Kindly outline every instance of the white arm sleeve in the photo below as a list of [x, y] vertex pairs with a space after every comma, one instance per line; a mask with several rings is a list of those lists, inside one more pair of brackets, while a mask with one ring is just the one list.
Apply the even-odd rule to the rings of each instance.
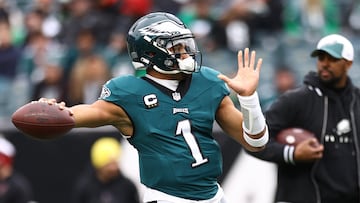
[[[265, 145], [268, 141], [269, 137], [264, 116], [261, 110], [260, 104], [257, 92], [255, 92], [255, 93], [249, 96], [243, 96], [237, 95], [241, 106], [241, 111], [243, 114], [243, 122], [244, 138], [246, 142], [252, 146], [256, 147], [260, 147]], [[253, 135], [261, 133], [266, 127], [266, 131], [265, 133], [262, 137], [257, 139], [252, 138], [247, 134]]]

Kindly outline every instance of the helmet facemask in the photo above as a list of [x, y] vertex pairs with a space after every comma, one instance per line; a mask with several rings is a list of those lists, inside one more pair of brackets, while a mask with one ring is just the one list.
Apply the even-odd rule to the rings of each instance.
[[159, 72], [166, 74], [174, 74], [182, 72], [183, 73], [190, 74], [198, 71], [200, 67], [199, 63], [201, 64], [202, 59], [201, 54], [198, 50], [193, 36], [192, 34], [188, 35], [181, 35], [174, 37], [174, 36], [165, 39], [160, 37], [155, 40], [160, 42], [156, 44], [167, 56], [163, 62], [163, 64], [154, 64], [153, 68]]

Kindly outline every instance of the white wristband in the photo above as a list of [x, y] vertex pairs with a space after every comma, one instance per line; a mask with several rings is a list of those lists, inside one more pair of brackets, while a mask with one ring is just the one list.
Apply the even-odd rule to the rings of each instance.
[[295, 147], [290, 145], [285, 145], [283, 152], [284, 161], [287, 163], [289, 163], [295, 165], [294, 157]]
[[[243, 130], [243, 135], [245, 140], [250, 146], [255, 147], [262, 147], [266, 145], [269, 139], [269, 136], [268, 131], [266, 128], [264, 135], [261, 137], [256, 139], [252, 138], [244, 131]], [[244, 122], [243, 125], [244, 127]]]
[[243, 96], [237, 95], [238, 97], [239, 102], [241, 106], [241, 111], [243, 114], [243, 124], [244, 122], [243, 128], [247, 133], [253, 135], [258, 134], [263, 131], [266, 125], [265, 119], [261, 109], [259, 100], [257, 92], [255, 92], [255, 93], [249, 96]]

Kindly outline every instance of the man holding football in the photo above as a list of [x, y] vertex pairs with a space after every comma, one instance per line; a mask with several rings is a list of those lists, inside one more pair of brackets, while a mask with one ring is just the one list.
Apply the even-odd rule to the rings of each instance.
[[[360, 90], [352, 84], [348, 73], [353, 64], [354, 50], [352, 43], [342, 35], [333, 34], [324, 37], [319, 41], [315, 50], [311, 53], [311, 57], [317, 57], [317, 72], [311, 71], [305, 76], [303, 85], [280, 96], [266, 113], [267, 122], [271, 139], [265, 150], [251, 154], [261, 159], [278, 163], [278, 178], [275, 202], [308, 203], [360, 203], [360, 196]], [[310, 138], [299, 143], [295, 146], [276, 142], [276, 136], [284, 129], [297, 127], [310, 131], [316, 135], [316, 139]]]
[[[256, 92], [262, 60], [255, 61], [255, 51], [250, 52], [248, 48], [238, 53], [238, 71], [235, 77], [231, 79], [210, 68], [201, 66], [201, 55], [197, 48], [193, 34], [178, 18], [171, 14], [158, 12], [149, 14], [136, 21], [129, 31], [127, 40], [129, 54], [136, 69], [146, 68], [146, 75], [142, 77], [128, 76], [118, 77], [110, 80], [104, 85], [99, 100], [91, 104], [85, 104], [69, 107], [50, 99], [41, 98], [40, 101], [58, 105], [71, 112], [75, 121], [75, 127], [95, 127], [107, 125], [113, 125], [139, 152], [140, 178], [146, 189], [143, 199], [144, 202], [171, 203], [226, 203], [223, 192], [216, 180], [222, 171], [222, 159], [219, 146], [212, 136], [213, 121], [216, 121], [228, 135], [243, 145], [247, 150], [258, 151], [263, 149], [268, 140], [268, 134], [265, 120], [260, 108], [258, 96]], [[228, 87], [232, 88], [238, 95], [239, 101], [242, 107], [241, 111], [236, 108], [229, 96], [230, 91]]]

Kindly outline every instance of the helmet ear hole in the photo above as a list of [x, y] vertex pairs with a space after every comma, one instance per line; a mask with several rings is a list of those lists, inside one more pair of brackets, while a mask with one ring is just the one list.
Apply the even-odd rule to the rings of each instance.
[[164, 59], [164, 65], [168, 67], [170, 67], [174, 66], [174, 62], [171, 60], [166, 59], [165, 61]]

